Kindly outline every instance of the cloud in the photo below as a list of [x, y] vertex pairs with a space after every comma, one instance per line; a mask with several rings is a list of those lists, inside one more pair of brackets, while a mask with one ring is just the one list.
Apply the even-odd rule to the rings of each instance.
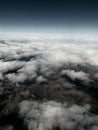
[[24, 117], [24, 120], [27, 125], [29, 130], [35, 129], [33, 130], [47, 130], [51, 129], [52, 130], [53, 128], [57, 128], [57, 127], [61, 129], [72, 130], [77, 130], [75, 129], [82, 130], [91, 130], [92, 128], [96, 129], [94, 128], [98, 129], [98, 116], [89, 115], [90, 106], [86, 104], [85, 106], [80, 106], [76, 105], [68, 106], [68, 104], [66, 103], [63, 104], [52, 101], [45, 102], [41, 103], [30, 101], [26, 101], [28, 100], [21, 102], [19, 106], [20, 106], [20, 114], [23, 119]]
[[[28, 130], [46, 130], [58, 128], [62, 129], [71, 130], [97, 130], [98, 126], [97, 108], [97, 101], [92, 97], [97, 97], [98, 87], [97, 83], [98, 71], [98, 49], [97, 40], [98, 42], [97, 36], [95, 39], [91, 37], [87, 37], [79, 35], [74, 36], [70, 38], [70, 35], [60, 34], [52, 34], [54, 35], [48, 34], [29, 34], [18, 34], [18, 36], [13, 34], [9, 34], [5, 36], [0, 36], [1, 41], [0, 42], [0, 95], [6, 95], [7, 98], [1, 101], [0, 105], [5, 104], [3, 108], [5, 112], [6, 111], [10, 98], [11, 104], [20, 104], [20, 113], [19, 111], [20, 116], [24, 118], [24, 122], [28, 125]], [[90, 106], [92, 111], [94, 109], [93, 115], [91, 115]], [[24, 100], [30, 100], [28, 101], [22, 101]]]
[[10, 61], [12, 62], [8, 61], [6, 62], [0, 61], [0, 72], [3, 74], [8, 73], [12, 73], [12, 70], [14, 72], [18, 70], [19, 69], [24, 66], [24, 62], [16, 61]]
[[3, 76], [1, 72], [0, 73], [0, 80], [3, 80]]
[[42, 76], [40, 76], [35, 80], [39, 83], [47, 83], [47, 79]]
[[61, 75], [66, 75], [73, 80], [78, 79], [82, 81], [89, 82], [90, 81], [89, 76], [89, 74], [87, 74], [81, 71], [77, 72], [74, 70], [62, 70]]
[[96, 79], [97, 77], [98, 79], [98, 73], [97, 73], [94, 75]]
[[[97, 58], [98, 60], [98, 56], [97, 45], [95, 44], [86, 43], [84, 46], [83, 42], [81, 45], [81, 40], [79, 44], [75, 43], [76, 42], [70, 39], [69, 38], [70, 43], [65, 39], [64, 38], [60, 39], [59, 38], [54, 40], [50, 38], [51, 39], [47, 39], [43, 38], [42, 40], [38, 38], [36, 43], [35, 39], [21, 40], [22, 41], [16, 39], [15, 41], [10, 39], [6, 41], [6, 44], [2, 43], [1, 42], [0, 55], [1, 58], [0, 63], [0, 72], [5, 75], [4, 76], [3, 78], [6, 77], [10, 80], [6, 73], [14, 75], [15, 75], [16, 79], [16, 82], [21, 80], [17, 79], [17, 78], [23, 76], [24, 74], [24, 79], [23, 77], [22, 82], [27, 79], [27, 80], [37, 76], [37, 73], [41, 73], [41, 75], [48, 76], [54, 73], [59, 69], [62, 68], [62, 72], [64, 67], [64, 66], [68, 68], [70, 65], [71, 64], [75, 65], [79, 64], [86, 67], [91, 66], [96, 66], [98, 65]], [[62, 43], [61, 45], [62, 39], [64, 43]], [[82, 76], [84, 72], [82, 72]], [[13, 70], [13, 74], [12, 72]]]

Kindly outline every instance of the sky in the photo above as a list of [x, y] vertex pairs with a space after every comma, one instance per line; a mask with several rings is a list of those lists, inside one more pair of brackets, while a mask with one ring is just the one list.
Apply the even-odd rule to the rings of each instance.
[[57, 30], [61, 31], [72, 30], [90, 30], [97, 31], [98, 27], [98, 1], [96, 0], [0, 0], [0, 32], [3, 31], [32, 31], [30, 32], [35, 31], [41, 30], [44, 31], [48, 30], [49, 31], [53, 30], [57, 31]]

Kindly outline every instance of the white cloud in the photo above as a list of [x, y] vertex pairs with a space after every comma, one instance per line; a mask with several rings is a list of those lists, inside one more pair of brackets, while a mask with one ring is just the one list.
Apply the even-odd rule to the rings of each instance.
[[42, 76], [40, 76], [35, 80], [39, 83], [41, 83], [46, 82], [47, 84], [47, 79]]
[[10, 61], [6, 62], [0, 61], [0, 71], [1, 73], [5, 73], [9, 71], [19, 69], [24, 66], [25, 63], [24, 62], [16, 61]]
[[61, 75], [65, 75], [65, 74], [73, 80], [78, 79], [83, 81], [87, 81], [88, 83], [89, 79], [89, 74], [87, 74], [81, 71], [77, 72], [74, 70], [62, 70]]
[[76, 105], [68, 106], [68, 104], [66, 103], [63, 104], [52, 101], [40, 103], [26, 100], [26, 101], [21, 102], [19, 106], [20, 106], [20, 114], [24, 119], [24, 120], [27, 124], [29, 130], [33, 130], [31, 129], [38, 130], [47, 130], [51, 129], [51, 130], [55, 127], [59, 127], [60, 129], [73, 130], [77, 130], [75, 129], [81, 130], [87, 128], [86, 130], [92, 130], [92, 128], [98, 128], [98, 116], [90, 116], [88, 113], [90, 109], [90, 107], [89, 105], [81, 106]]
[[[9, 73], [5, 76], [1, 78], [8, 77], [9, 81], [13, 80], [17, 82], [21, 80], [23, 82], [26, 80], [32, 80], [40, 76], [39, 74], [40, 72], [42, 76], [47, 77], [51, 76], [54, 72], [55, 74], [59, 68], [62, 68], [63, 73], [64, 72], [63, 67], [70, 66], [70, 64], [79, 64], [88, 67], [89, 65], [93, 66], [97, 66], [98, 64], [98, 46], [94, 39], [90, 41], [89, 37], [84, 35], [78, 35], [84, 38], [83, 41], [81, 38], [75, 37], [71, 37], [74, 39], [71, 39], [70, 35], [64, 34], [45, 34], [30, 34], [30, 36], [27, 34], [20, 34], [16, 37], [17, 36], [13, 34], [9, 34], [5, 36], [2, 36], [2, 34], [0, 39], [4, 41], [5, 45], [2, 41], [0, 44], [0, 72], [3, 74], [9, 71]], [[81, 80], [88, 80], [88, 75], [80, 70], [76, 74], [75, 70], [74, 70], [70, 72], [71, 78], [74, 77], [81, 78]], [[17, 69], [16, 72], [14, 72], [15, 69]], [[10, 73], [13, 69], [13, 73], [12, 72]]]

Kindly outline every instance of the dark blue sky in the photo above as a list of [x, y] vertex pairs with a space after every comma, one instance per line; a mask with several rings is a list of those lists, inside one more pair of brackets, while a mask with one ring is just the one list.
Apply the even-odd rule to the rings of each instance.
[[57, 29], [58, 28], [62, 30], [62, 29], [69, 28], [73, 29], [78, 28], [91, 28], [95, 29], [98, 28], [98, 0], [0, 0], [0, 27], [1, 31], [5, 30], [21, 30], [25, 31], [27, 30], [29, 31], [33, 29], [37, 30], [38, 29], [52, 28], [53, 30], [53, 28]]

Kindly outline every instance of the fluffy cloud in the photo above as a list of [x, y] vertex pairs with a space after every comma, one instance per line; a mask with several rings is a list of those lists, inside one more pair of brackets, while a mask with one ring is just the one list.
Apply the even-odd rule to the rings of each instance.
[[73, 80], [77, 79], [87, 82], [89, 81], [89, 76], [88, 78], [89, 74], [87, 74], [81, 71], [77, 72], [74, 70], [63, 70], [61, 73], [61, 75], [66, 75]]
[[43, 83], [43, 82], [47, 83], [47, 79], [42, 76], [40, 76], [35, 80], [39, 83]]
[[20, 103], [20, 114], [23, 119], [24, 117], [24, 120], [27, 125], [29, 130], [33, 130], [31, 129], [38, 130], [47, 130], [52, 129], [50, 130], [57, 128], [69, 130], [95, 130], [95, 128], [98, 129], [98, 116], [93, 116], [89, 115], [89, 111], [90, 107], [89, 105], [81, 106], [76, 105], [68, 106], [68, 104], [66, 103], [63, 104], [51, 101], [47, 102], [40, 103], [36, 102], [28, 101], [27, 100]]
[[[46, 76], [46, 77], [52, 74], [57, 71], [57, 69], [61, 68], [65, 66], [65, 68], [71, 64], [79, 64], [87, 67], [90, 66], [97, 66], [98, 64], [98, 53], [96, 41], [94, 44], [94, 40], [92, 41], [93, 43], [92, 45], [89, 41], [90, 40], [85, 39], [82, 41], [81, 39], [75, 40], [77, 39], [67, 39], [70, 38], [66, 35], [46, 35], [46, 37], [43, 36], [45, 35], [39, 34], [30, 34], [30, 37], [26, 37], [26, 33], [25, 35], [21, 34], [19, 40], [17, 36], [16, 39], [12, 34], [7, 36], [9, 36], [9, 38], [5, 38], [4, 42], [1, 42], [0, 45], [0, 72], [5, 76], [1, 78], [8, 77], [9, 81], [10, 79], [11, 75], [15, 77], [16, 81], [17, 82], [21, 80], [22, 82], [29, 79], [35, 78], [37, 75], [38, 71], [41, 71], [38, 73], [43, 73], [42, 75]], [[79, 73], [77, 74], [81, 75], [81, 78], [85, 77], [86, 74], [82, 74], [85, 72], [81, 72], [81, 74]], [[5, 75], [6, 73], [10, 74], [10, 75]], [[22, 75], [24, 77], [21, 79]], [[73, 72], [71, 72], [71, 76]], [[1, 37], [4, 38], [4, 37], [5, 36]], [[83, 43], [87, 42], [86, 43], [86, 44]], [[86, 80], [88, 78], [84, 79]], [[56, 37], [59, 36], [58, 38]], [[62, 42], [63, 40], [63, 44]]]

